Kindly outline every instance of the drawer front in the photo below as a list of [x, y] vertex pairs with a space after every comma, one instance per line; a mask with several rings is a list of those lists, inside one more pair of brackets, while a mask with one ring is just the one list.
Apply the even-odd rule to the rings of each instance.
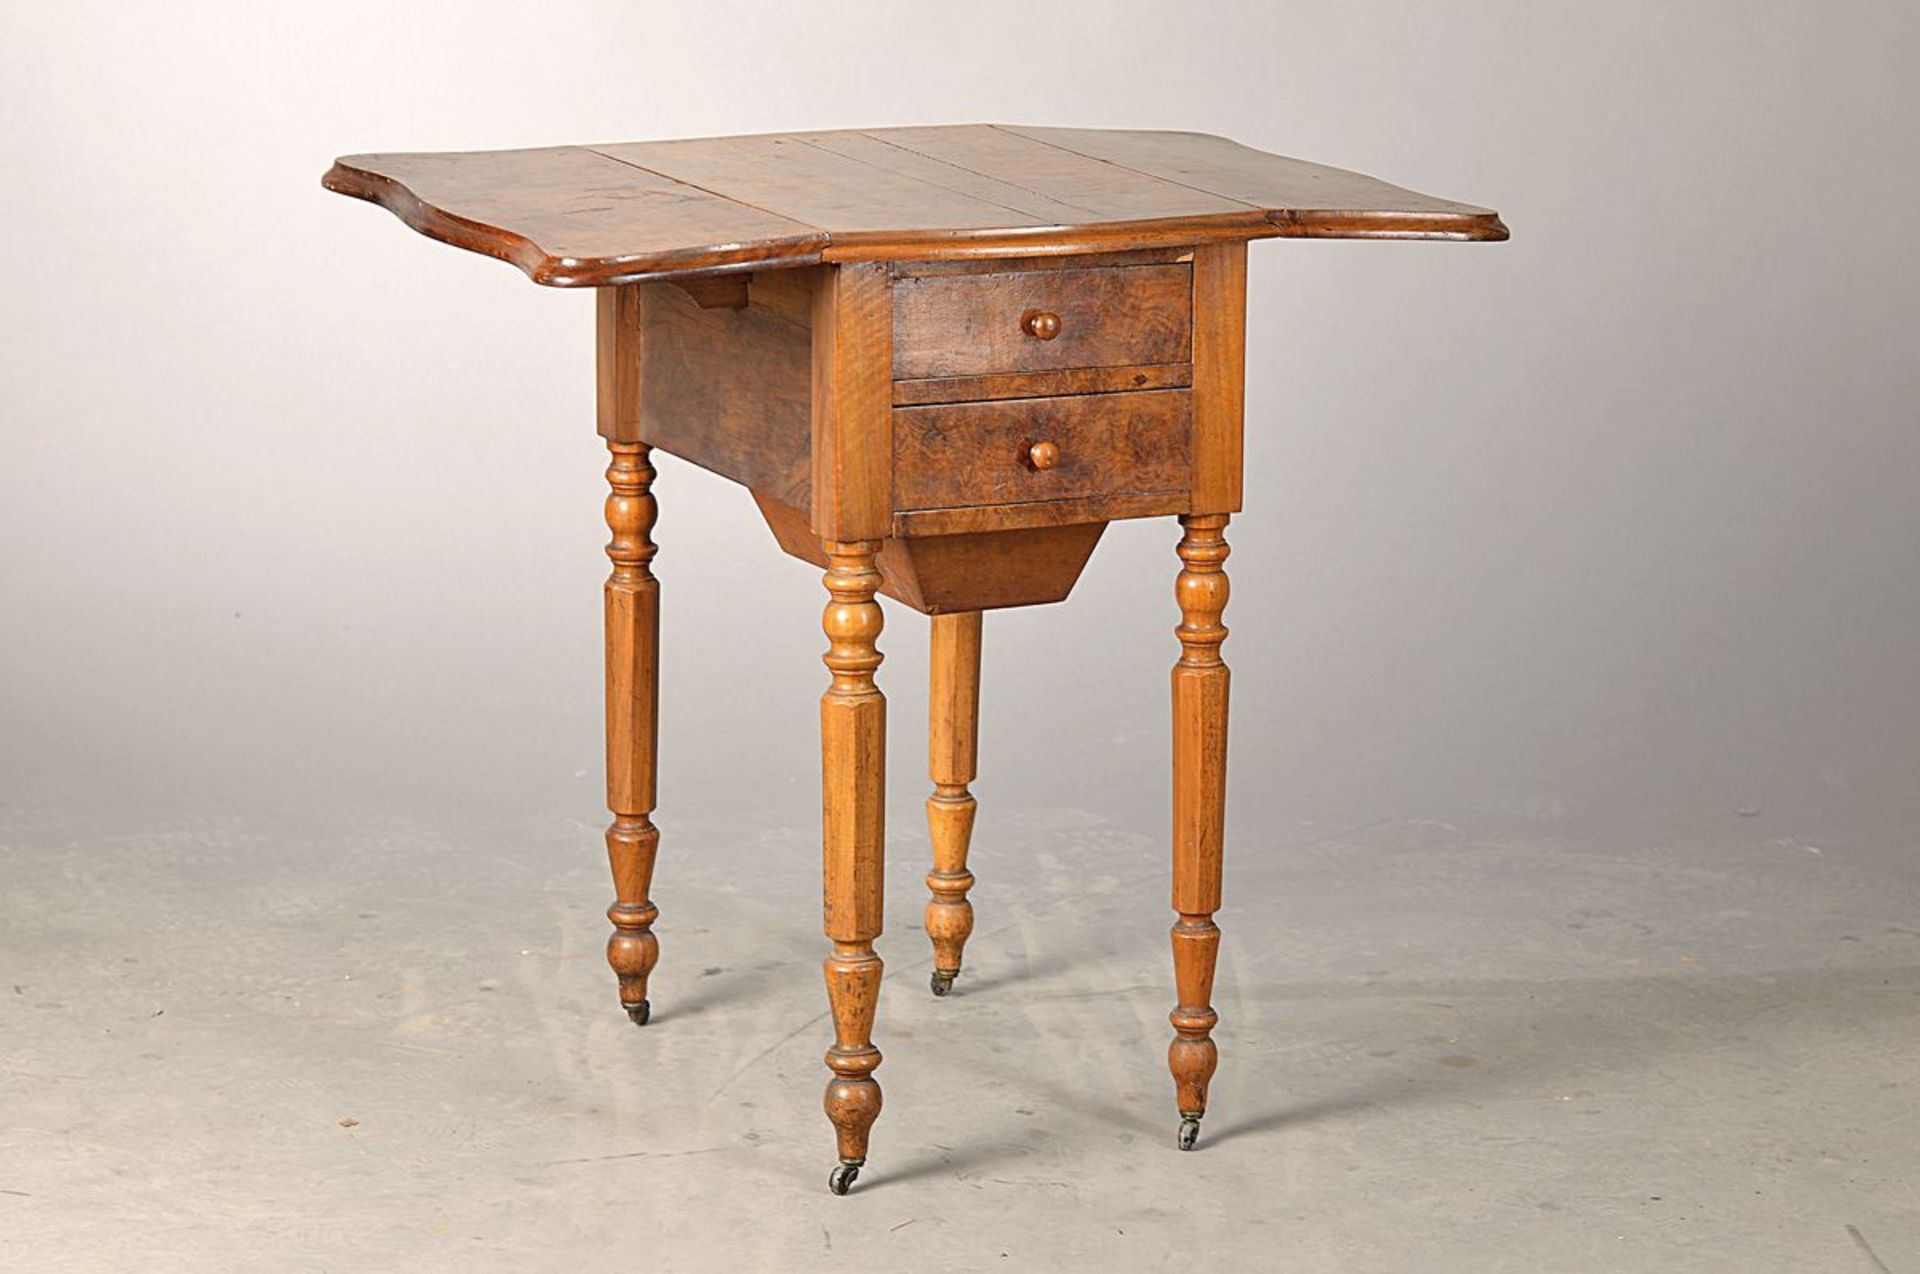
[[894, 286], [894, 378], [900, 380], [985, 375], [1076, 368], [1188, 363], [1191, 358], [1191, 265], [1168, 264], [901, 277]]
[[1175, 389], [896, 408], [893, 413], [895, 507], [899, 510], [937, 509], [1185, 492], [1191, 487], [1191, 391]]

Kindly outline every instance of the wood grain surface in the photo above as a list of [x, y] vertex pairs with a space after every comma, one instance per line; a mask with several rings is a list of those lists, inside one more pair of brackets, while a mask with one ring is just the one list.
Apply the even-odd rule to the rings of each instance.
[[[1185, 491], [1190, 488], [1192, 399], [1188, 390], [1156, 391], [969, 403], [895, 409], [894, 491], [897, 509], [912, 510], [1076, 499], [1103, 495]], [[1050, 441], [1059, 453], [1052, 468], [1036, 468], [1029, 457], [1033, 446]]]
[[1194, 133], [966, 125], [785, 134], [477, 152], [370, 154], [342, 157], [322, 179], [327, 189], [382, 204], [423, 235], [515, 263], [539, 284], [597, 287], [677, 274], [818, 263], [1113, 251], [1271, 237], [1505, 239], [1506, 227], [1487, 209], [1408, 191], [1360, 174], [1265, 153], [1216, 136]]
[[974, 914], [968, 894], [976, 880], [968, 868], [968, 856], [978, 804], [969, 787], [977, 775], [978, 717], [982, 616], [979, 610], [934, 616], [930, 623], [929, 684], [929, 775], [933, 788], [926, 805], [933, 863], [926, 881], [930, 895], [923, 922], [935, 954], [930, 986], [935, 995], [946, 995], [961, 971], [966, 940], [974, 928]]
[[[1073, 520], [1022, 519], [1020, 515], [1030, 509], [1050, 510], [1057, 506], [1043, 504], [1013, 508], [955, 512], [985, 512], [984, 526], [921, 536], [896, 535], [883, 541], [875, 562], [882, 579], [880, 592], [918, 611], [930, 615], [1037, 605], [1061, 601], [1069, 595], [1107, 524], [1096, 513]], [[755, 491], [754, 499], [781, 550], [823, 568], [828, 561], [806, 513]]]
[[1220, 935], [1213, 918], [1222, 900], [1230, 672], [1220, 653], [1228, 631], [1222, 619], [1231, 591], [1224, 564], [1230, 552], [1225, 536], [1227, 514], [1182, 515], [1183, 534], [1177, 549], [1182, 565], [1174, 591], [1182, 618], [1175, 631], [1182, 649], [1171, 675], [1173, 736], [1172, 907], [1178, 916], [1171, 932], [1177, 1003], [1169, 1018], [1175, 1032], [1167, 1056], [1183, 1124], [1178, 1145], [1191, 1150], [1207, 1105], [1209, 1083], [1217, 1065], [1217, 1046], [1210, 1035], [1219, 1018], [1210, 1002]]
[[[895, 283], [893, 373], [899, 379], [941, 378], [1030, 371], [1187, 362], [1191, 355], [1191, 267], [1185, 263], [1118, 268], [1068, 269], [902, 278]], [[1036, 336], [1030, 316], [1051, 316], [1053, 335]]]
[[633, 1023], [645, 1025], [650, 1015], [648, 984], [660, 950], [651, 928], [659, 912], [649, 896], [660, 834], [653, 824], [658, 728], [659, 585], [650, 568], [657, 549], [650, 536], [658, 511], [651, 489], [655, 474], [646, 445], [609, 439], [610, 460], [605, 515], [611, 537], [606, 550], [613, 567], [604, 587], [606, 757], [607, 805], [614, 816], [604, 835], [617, 897], [606, 913], [614, 928], [607, 945], [607, 960], [617, 976], [621, 1003]]
[[1047, 371], [899, 380], [893, 383], [893, 402], [897, 407], [995, 399], [1011, 399], [1062, 396], [1146, 389], [1185, 388], [1192, 384], [1192, 365], [1184, 363], [1074, 368]]

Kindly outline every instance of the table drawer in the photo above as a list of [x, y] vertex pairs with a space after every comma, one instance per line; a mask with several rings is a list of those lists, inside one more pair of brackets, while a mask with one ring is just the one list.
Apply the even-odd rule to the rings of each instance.
[[899, 510], [940, 509], [1166, 493], [1185, 493], [1191, 485], [1191, 391], [1175, 389], [896, 408], [893, 415], [895, 508]]
[[987, 375], [1075, 368], [1188, 363], [1191, 358], [1191, 266], [1185, 262], [1117, 267], [1052, 269], [900, 277], [894, 285], [894, 376], [896, 380]]

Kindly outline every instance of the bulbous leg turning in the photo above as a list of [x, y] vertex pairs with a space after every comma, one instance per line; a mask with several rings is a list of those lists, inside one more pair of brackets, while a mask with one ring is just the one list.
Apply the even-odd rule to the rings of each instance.
[[882, 1108], [881, 1090], [873, 1075], [882, 1058], [871, 1039], [883, 969], [872, 944], [883, 928], [885, 701], [873, 678], [882, 657], [876, 646], [884, 617], [873, 596], [881, 580], [874, 564], [878, 542], [827, 542], [826, 585], [830, 595], [822, 623], [830, 645], [824, 658], [833, 678], [821, 704], [823, 797], [824, 931], [834, 947], [825, 964], [825, 977], [836, 1039], [824, 1058], [831, 1073], [823, 1107], [835, 1129], [839, 1163], [828, 1180], [834, 1194], [845, 1194], [867, 1160], [869, 1133]]
[[635, 820], [617, 818], [607, 832], [609, 856], [613, 866], [617, 892], [639, 894], [640, 903], [618, 900], [608, 908], [607, 915], [614, 927], [607, 944], [607, 959], [618, 980], [621, 1005], [636, 1026], [645, 1026], [651, 1015], [647, 995], [649, 976], [658, 959], [659, 945], [650, 928], [659, 911], [647, 900], [645, 883], [633, 884], [634, 878], [650, 876], [658, 835], [651, 825], [635, 826]]
[[606, 912], [613, 926], [606, 955], [618, 979], [621, 1006], [637, 1026], [649, 1020], [648, 979], [658, 959], [659, 946], [651, 927], [659, 913], [649, 897], [659, 835], [650, 817], [655, 806], [657, 717], [658, 584], [649, 567], [657, 551], [649, 535], [658, 511], [650, 487], [655, 475], [646, 445], [609, 441], [612, 458], [607, 474], [606, 520], [612, 536], [606, 550], [613, 567], [605, 586], [607, 803], [614, 816], [605, 836], [617, 899]]
[[1175, 587], [1183, 619], [1176, 630], [1183, 652], [1172, 673], [1173, 719], [1173, 908], [1179, 916], [1171, 932], [1178, 1003], [1169, 1018], [1175, 1033], [1168, 1055], [1181, 1122], [1176, 1141], [1182, 1151], [1194, 1149], [1207, 1105], [1208, 1087], [1217, 1065], [1217, 1048], [1210, 1035], [1219, 1018], [1210, 1003], [1220, 935], [1212, 917], [1220, 906], [1224, 831], [1229, 672], [1219, 652], [1228, 632], [1220, 618], [1228, 601], [1226, 515], [1191, 515], [1180, 518], [1185, 531], [1178, 550], [1183, 566]]

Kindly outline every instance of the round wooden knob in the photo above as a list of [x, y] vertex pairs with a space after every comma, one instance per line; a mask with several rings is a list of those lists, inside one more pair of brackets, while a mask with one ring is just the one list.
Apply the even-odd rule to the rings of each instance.
[[1037, 310], [1029, 310], [1023, 316], [1021, 322], [1022, 329], [1030, 335], [1041, 340], [1051, 340], [1058, 336], [1061, 329], [1061, 321], [1058, 315], [1052, 312]]
[[1060, 454], [1057, 445], [1049, 440], [1032, 444], [1028, 453], [1029, 462], [1034, 469], [1043, 471], [1054, 469], [1059, 463]]

